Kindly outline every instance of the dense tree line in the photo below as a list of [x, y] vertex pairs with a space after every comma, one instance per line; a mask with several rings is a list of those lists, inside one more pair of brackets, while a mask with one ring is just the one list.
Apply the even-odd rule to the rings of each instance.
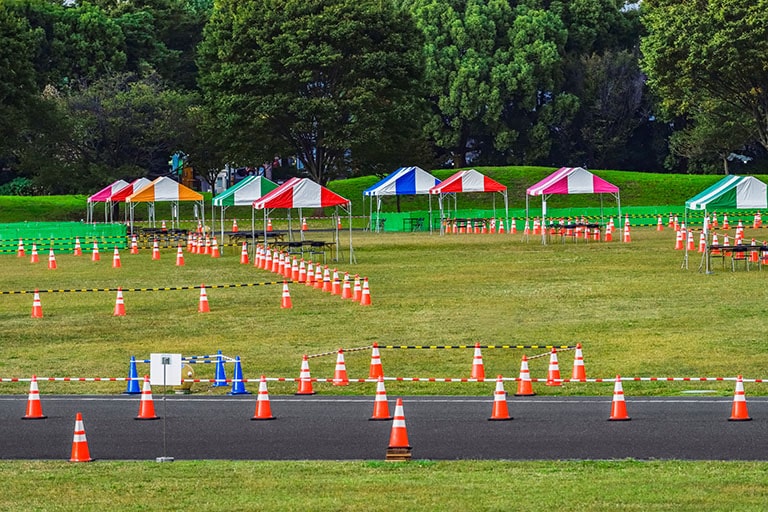
[[0, 12], [0, 193], [58, 193], [91, 191], [114, 180], [168, 174], [170, 154], [183, 150], [201, 178], [211, 182], [226, 163], [236, 167], [275, 162], [286, 173], [304, 172], [321, 183], [339, 177], [388, 172], [401, 165], [416, 164], [429, 167], [480, 165], [582, 165], [594, 168], [682, 172], [749, 172], [763, 164], [768, 147], [768, 1], [704, 0], [693, 2], [646, 0], [636, 5], [620, 0], [226, 0], [2, 0]]

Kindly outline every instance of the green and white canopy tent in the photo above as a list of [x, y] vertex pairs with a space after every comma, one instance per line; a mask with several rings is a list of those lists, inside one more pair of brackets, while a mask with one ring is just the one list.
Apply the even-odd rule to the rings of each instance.
[[[709, 212], [719, 211], [731, 211], [741, 209], [768, 209], [768, 185], [752, 176], [739, 176], [731, 175], [724, 178], [687, 201], [685, 205], [685, 221], [688, 226], [688, 211], [704, 211], [704, 218], [706, 218]], [[708, 251], [709, 243], [705, 252], [706, 272], [710, 274]], [[708, 240], [708, 225], [704, 221], [704, 233]], [[684, 265], [687, 269], [687, 243]]]
[[[262, 176], [247, 176], [247, 177], [213, 198], [212, 203], [213, 207], [220, 207], [221, 231], [221, 236], [223, 240], [224, 226], [224, 214], [227, 207], [232, 206], [251, 206], [254, 201], [260, 198], [278, 187], [278, 185], [270, 180]], [[252, 214], [252, 221], [251, 232], [255, 233], [254, 217]]]

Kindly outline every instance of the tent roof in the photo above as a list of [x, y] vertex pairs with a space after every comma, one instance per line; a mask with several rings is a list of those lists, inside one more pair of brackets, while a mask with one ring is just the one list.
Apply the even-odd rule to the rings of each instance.
[[112, 195], [110, 199], [113, 202], [123, 202], [132, 194], [151, 184], [152, 182], [146, 178], [138, 178]]
[[533, 196], [555, 194], [611, 193], [617, 193], [620, 189], [612, 184], [600, 178], [583, 168], [579, 167], [573, 168], [567, 167], [563, 167], [553, 173], [539, 182], [527, 189], [527, 195]]
[[722, 179], [686, 202], [686, 208], [693, 210], [737, 209], [768, 208], [768, 197], [766, 184], [751, 176], [737, 176], [731, 175]]
[[278, 185], [265, 177], [261, 176], [247, 176], [243, 180], [214, 197], [212, 201], [213, 206], [245, 206], [252, 205], [253, 201], [262, 197], [269, 192], [277, 188]]
[[261, 209], [290, 208], [312, 208], [348, 205], [350, 201], [307, 178], [300, 179], [292, 178], [282, 185], [252, 203], [254, 208]]
[[415, 166], [409, 167], [402, 167], [372, 186], [363, 191], [364, 196], [410, 195], [421, 194], [428, 194], [430, 189], [441, 182], [429, 173], [420, 168]]
[[466, 192], [502, 192], [507, 190], [507, 187], [475, 170], [476, 169], [470, 169], [457, 172], [429, 190], [429, 194], [440, 194]]
[[127, 197], [125, 202], [151, 202], [174, 201], [201, 201], [204, 196], [179, 183], [168, 177], [159, 177], [143, 188]]
[[121, 179], [120, 179], [105, 187], [98, 192], [90, 196], [87, 200], [87, 202], [103, 202], [110, 201], [113, 194], [117, 192], [127, 186], [129, 186], [127, 182]]

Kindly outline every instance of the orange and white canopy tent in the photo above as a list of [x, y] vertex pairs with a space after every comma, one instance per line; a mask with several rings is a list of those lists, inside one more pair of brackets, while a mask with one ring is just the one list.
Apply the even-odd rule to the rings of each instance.
[[149, 209], [150, 225], [155, 226], [155, 210], [154, 206], [156, 202], [171, 202], [171, 228], [177, 227], [179, 222], [178, 213], [178, 203], [181, 201], [194, 201], [197, 208], [199, 208], [203, 224], [205, 223], [204, 206], [203, 195], [167, 177], [159, 177], [146, 186], [128, 196], [125, 200], [130, 206], [130, 214], [131, 230], [133, 226], [133, 219], [134, 207], [136, 203], [149, 203]]

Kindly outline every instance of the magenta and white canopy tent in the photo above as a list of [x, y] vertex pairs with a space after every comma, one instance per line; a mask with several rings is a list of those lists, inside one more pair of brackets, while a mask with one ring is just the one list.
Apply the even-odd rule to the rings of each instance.
[[[345, 210], [348, 216], [349, 232], [349, 245], [350, 263], [354, 262], [352, 239], [352, 230], [351, 201], [337, 194], [317, 183], [307, 178], [291, 178], [280, 186], [258, 199], [252, 203], [253, 208], [263, 210], [264, 220], [264, 236], [266, 241], [266, 229], [269, 212], [275, 209], [288, 209], [289, 230], [292, 237], [290, 209], [298, 209], [300, 218], [302, 208], [318, 208], [335, 207], [337, 211], [336, 216], [338, 216], [338, 208]], [[334, 222], [334, 239], [336, 250], [336, 261], [339, 257], [339, 235], [338, 222]], [[300, 232], [303, 239], [303, 231]]]
[[129, 184], [125, 181], [121, 179], [116, 181], [87, 198], [87, 217], [86, 222], [89, 223], [94, 222], [93, 214], [94, 208], [94, 203], [101, 202], [105, 203], [105, 222], [111, 221], [111, 207], [112, 201], [111, 199], [112, 195], [128, 185]]
[[[526, 190], [526, 219], [529, 219], [529, 196], [542, 196], [542, 223], [546, 219], [547, 211], [547, 200], [552, 194], [601, 194], [601, 212], [602, 210], [602, 194], [607, 193], [616, 198], [618, 209], [618, 216], [621, 217], [619, 188], [585, 169], [580, 167], [562, 167]], [[542, 230], [542, 237], [545, 241], [545, 230]]]
[[[508, 203], [507, 187], [475, 170], [475, 169], [459, 171], [437, 185], [429, 189], [429, 193], [433, 195], [438, 195], [441, 221], [444, 217], [444, 197], [452, 195], [454, 198], [454, 209], [456, 209], [456, 194], [473, 192], [484, 193], [500, 193], [504, 199], [505, 213], [505, 226], [509, 226]], [[445, 223], [441, 222], [441, 235], [443, 232]], [[493, 208], [495, 217], [495, 194]]]

